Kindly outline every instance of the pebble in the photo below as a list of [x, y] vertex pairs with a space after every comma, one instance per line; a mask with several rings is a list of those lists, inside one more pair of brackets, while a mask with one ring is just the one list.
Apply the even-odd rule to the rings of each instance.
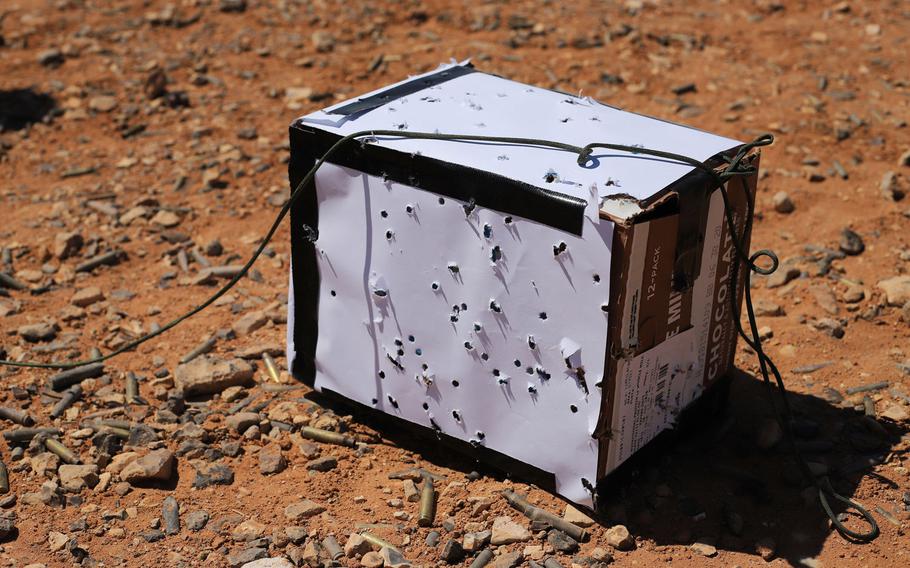
[[831, 315], [837, 315], [839, 311], [837, 300], [833, 291], [826, 285], [821, 284], [811, 286], [810, 292], [820, 307], [826, 312]]
[[878, 282], [877, 286], [884, 292], [886, 301], [889, 306], [902, 306], [910, 301], [910, 275], [899, 275]]
[[840, 321], [830, 318], [823, 318], [814, 322], [812, 325], [817, 330], [822, 331], [834, 338], [839, 339], [844, 337], [845, 333], [844, 326]]
[[252, 311], [235, 321], [232, 327], [233, 331], [240, 337], [250, 334], [266, 325], [269, 320], [268, 316], [263, 312], [259, 311]]
[[197, 510], [191, 512], [185, 516], [184, 520], [187, 528], [193, 532], [197, 532], [203, 529], [206, 525], [210, 517], [208, 512], [204, 510]]
[[410, 566], [410, 563], [405, 559], [400, 551], [387, 547], [383, 547], [379, 553], [382, 558], [384, 566], [392, 568], [401, 568]]
[[605, 542], [612, 547], [621, 551], [628, 551], [635, 548], [635, 542], [627, 528], [623, 525], [615, 525], [606, 530], [604, 536]]
[[303, 499], [287, 506], [284, 510], [285, 517], [294, 522], [299, 522], [303, 520], [319, 514], [325, 511], [325, 507], [308, 499]]
[[175, 467], [176, 460], [173, 453], [169, 450], [165, 449], [161, 449], [153, 451], [131, 462], [121, 471], [120, 475], [121, 479], [132, 484], [154, 481], [166, 481], [172, 478]]
[[577, 526], [586, 528], [594, 525], [595, 521], [586, 514], [570, 504], [567, 504], [564, 513], [563, 518], [567, 521]]
[[312, 460], [307, 463], [307, 469], [312, 471], [325, 472], [335, 469], [337, 465], [337, 459], [330, 456], [323, 457]]
[[244, 549], [226, 556], [225, 560], [230, 568], [239, 568], [254, 561], [268, 557], [268, 553], [267, 548], [253, 547]]
[[841, 233], [839, 244], [839, 249], [846, 254], [853, 256], [861, 254], [865, 249], [865, 245], [860, 235], [854, 231], [848, 228], [844, 228]]
[[774, 288], [783, 286], [796, 278], [800, 277], [801, 272], [798, 267], [781, 265], [778, 270], [766, 278], [766, 284], [768, 288]]
[[42, 323], [27, 324], [19, 327], [17, 331], [20, 336], [27, 341], [32, 343], [51, 341], [56, 337], [58, 329], [57, 324], [46, 322], [40, 322]]
[[562, 553], [569, 554], [576, 552], [579, 548], [578, 542], [573, 539], [563, 532], [555, 529], [553, 529], [547, 532], [547, 543], [557, 551]]
[[693, 552], [706, 557], [713, 557], [717, 555], [717, 550], [712, 541], [704, 539], [695, 542], [689, 547]]
[[377, 552], [373, 551], [369, 551], [363, 555], [360, 561], [360, 565], [365, 568], [381, 568], [384, 564], [384, 560], [382, 556]]
[[245, 564], [240, 568], [294, 568], [295, 565], [285, 558], [281, 557], [276, 557], [272, 558], [262, 558]]
[[98, 468], [96, 465], [76, 465], [64, 464], [59, 467], [58, 474], [60, 481], [60, 486], [65, 490], [70, 492], [77, 493], [84, 489], [94, 487], [99, 483]]
[[196, 358], [185, 364], [177, 365], [174, 374], [174, 386], [188, 396], [199, 394], [212, 394], [233, 386], [251, 385], [254, 371], [250, 363], [241, 359], [235, 359], [227, 360], [207, 355]]
[[527, 541], [531, 539], [531, 533], [523, 526], [517, 523], [507, 516], [501, 516], [494, 519], [492, 528], [491, 543], [495, 546]]
[[58, 49], [47, 49], [38, 53], [37, 59], [40, 64], [46, 67], [54, 68], [58, 67], [64, 63], [64, 54]]
[[176, 499], [172, 496], [167, 496], [162, 503], [162, 517], [164, 522], [165, 532], [168, 535], [177, 535], [180, 531], [180, 521], [179, 512], [180, 508]]
[[445, 545], [440, 555], [440, 559], [449, 564], [455, 564], [461, 562], [465, 556], [465, 551], [457, 540], [453, 539], [449, 539]]
[[775, 211], [784, 214], [790, 214], [795, 210], [795, 206], [790, 197], [785, 191], [780, 191], [775, 193], [772, 199], [772, 203]]
[[778, 444], [783, 437], [783, 431], [778, 421], [773, 418], [764, 418], [760, 423], [756, 432], [755, 438], [757, 447], [763, 450], [769, 450]]
[[893, 171], [888, 171], [883, 176], [880, 183], [879, 188], [883, 196], [887, 199], [893, 201], [899, 201], [905, 197], [906, 193], [906, 189], [904, 185], [903, 177], [899, 174]]
[[264, 475], [271, 475], [279, 473], [285, 470], [287, 466], [287, 462], [279, 446], [272, 446], [267, 446], [259, 452], [259, 462], [260, 472]]
[[203, 488], [215, 485], [231, 485], [234, 481], [234, 472], [228, 465], [217, 463], [215, 464], [205, 465], [196, 469], [195, 480], [194, 478], [193, 487], [198, 488]]

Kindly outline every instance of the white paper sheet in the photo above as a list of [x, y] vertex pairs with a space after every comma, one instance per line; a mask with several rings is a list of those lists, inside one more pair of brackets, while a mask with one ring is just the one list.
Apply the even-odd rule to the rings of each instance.
[[[597, 442], [591, 437], [598, 418], [607, 341], [607, 312], [613, 224], [585, 217], [584, 238], [531, 221], [477, 206], [467, 217], [462, 202], [351, 170], [327, 163], [316, 176], [321, 234], [317, 243], [320, 285], [316, 388], [325, 388], [402, 418], [493, 449], [554, 474], [558, 492], [575, 502], [591, 505], [591, 497], [581, 480], [596, 484]], [[584, 382], [565, 362], [584, 368]], [[565, 251], [555, 256], [553, 247], [565, 242]]]
[[[612, 142], [683, 153], [701, 161], [740, 145], [738, 141], [672, 123], [610, 107], [588, 98], [571, 96], [482, 73], [475, 72], [417, 92], [355, 117], [349, 118], [318, 111], [302, 118], [305, 123], [342, 135], [369, 129], [401, 129], [414, 131], [541, 138], [582, 146], [594, 142]], [[690, 166], [658, 158], [600, 149], [593, 151], [594, 162], [587, 167], [578, 166], [575, 154], [547, 148], [479, 143], [383, 138], [380, 145], [407, 152], [413, 152], [491, 172], [540, 187], [588, 199], [588, 190], [593, 184], [601, 197], [624, 193], [640, 200], [650, 197], [690, 171]]]

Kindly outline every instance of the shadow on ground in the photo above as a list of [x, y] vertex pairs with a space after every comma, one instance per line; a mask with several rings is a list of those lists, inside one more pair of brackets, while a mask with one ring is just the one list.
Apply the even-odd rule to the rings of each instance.
[[[707, 542], [719, 549], [758, 555], [757, 542], [773, 548], [776, 556], [798, 566], [802, 560], [817, 556], [832, 531], [814, 489], [806, 485], [788, 444], [783, 440], [767, 450], [759, 448], [758, 435], [773, 416], [766, 388], [760, 380], [738, 370], [729, 380], [729, 397], [723, 388], [678, 430], [661, 436], [606, 480], [599, 495], [598, 514], [603, 525], [625, 523], [633, 534], [650, 540], [659, 546]], [[907, 431], [895, 423], [868, 418], [848, 406], [837, 405], [812, 395], [788, 393], [794, 416], [796, 441], [813, 467], [826, 472], [835, 491], [852, 498], [862, 478], [870, 474], [888, 486], [894, 483], [872, 471]], [[357, 420], [381, 429], [385, 440], [418, 453], [431, 463], [468, 473], [475, 470], [502, 479], [503, 471], [485, 467], [489, 460], [451, 451], [451, 446], [419, 434], [402, 423], [357, 407], [352, 409]], [[514, 464], [498, 463], [520, 479], [552, 491], [552, 479], [540, 472], [516, 471]], [[846, 525], [856, 531], [867, 530], [858, 515], [847, 515]], [[338, 401], [313, 392], [309, 396], [323, 404], [338, 405]], [[888, 521], [873, 512], [880, 524]], [[832, 504], [837, 513], [844, 508]], [[865, 503], [871, 511], [875, 504]]]
[[36, 92], [30, 89], [15, 89], [13, 90], [0, 90], [0, 132], [20, 130], [31, 124], [45, 120], [56, 107], [56, 102], [50, 95]]

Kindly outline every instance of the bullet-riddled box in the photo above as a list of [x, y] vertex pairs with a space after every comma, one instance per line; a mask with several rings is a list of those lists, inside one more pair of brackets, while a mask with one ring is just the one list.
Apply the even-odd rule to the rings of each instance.
[[[436, 433], [443, 439], [464, 441], [491, 460], [534, 468], [564, 497], [583, 505], [592, 505], [592, 487], [663, 430], [673, 427], [678, 415], [731, 369], [735, 345], [729, 273], [736, 260], [721, 195], [708, 174], [673, 160], [611, 150], [596, 150], [583, 166], [571, 152], [530, 144], [414, 139], [386, 135], [349, 142], [321, 167], [292, 210], [292, 263], [288, 326], [288, 360], [294, 375], [316, 387]], [[594, 142], [610, 142], [685, 154], [720, 169], [741, 142], [611, 107], [590, 99], [518, 83], [462, 65], [451, 65], [298, 119], [291, 127], [290, 186], [295, 187], [319, 158], [344, 135], [372, 129], [536, 138], [582, 146]], [[738, 179], [728, 188], [738, 233], [742, 232], [747, 211], [745, 194]], [[754, 195], [755, 176], [746, 181]]]

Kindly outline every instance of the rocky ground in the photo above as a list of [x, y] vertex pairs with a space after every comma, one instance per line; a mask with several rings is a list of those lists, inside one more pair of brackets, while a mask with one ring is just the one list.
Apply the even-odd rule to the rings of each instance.
[[[282, 369], [289, 237], [285, 226], [248, 277], [210, 309], [153, 342], [76, 377], [0, 367], [4, 462], [10, 487], [0, 498], [0, 564], [11, 566], [119, 565], [238, 566], [266, 557], [259, 567], [331, 563], [349, 566], [467, 565], [489, 549], [495, 567], [549, 562], [548, 566], [656, 565], [777, 566], [907, 566], [910, 499], [907, 460], [910, 390], [910, 141], [908, 131], [910, 10], [901, 2], [772, 1], [490, 2], [473, 6], [447, 1], [369, 2], [214, 0], [156, 1], [7, 0], [0, 5], [0, 250], [0, 350], [11, 360], [73, 360], [115, 348], [177, 316], [209, 294], [248, 257], [286, 197], [287, 126], [298, 115], [434, 67], [451, 58], [471, 58], [481, 69], [535, 84], [590, 95], [612, 104], [746, 140], [770, 130], [778, 141], [763, 154], [754, 244], [775, 249], [784, 261], [779, 273], [753, 286], [763, 335], [792, 392], [799, 443], [818, 472], [873, 511], [883, 535], [870, 545], [851, 545], [831, 531], [811, 490], [805, 489], [767, 406], [753, 357], [740, 346], [729, 411], [719, 421], [644, 458], [615, 484], [597, 524], [552, 495], [398, 432], [378, 432], [363, 418], [320, 399], [285, 375], [270, 379], [262, 358], [270, 353]], [[529, 501], [586, 528], [584, 542], [525, 518], [501, 497], [505, 488], [528, 494]], [[418, 503], [427, 478], [433, 479], [438, 501], [432, 523], [421, 522]], [[328, 444], [308, 427], [344, 434]]]

